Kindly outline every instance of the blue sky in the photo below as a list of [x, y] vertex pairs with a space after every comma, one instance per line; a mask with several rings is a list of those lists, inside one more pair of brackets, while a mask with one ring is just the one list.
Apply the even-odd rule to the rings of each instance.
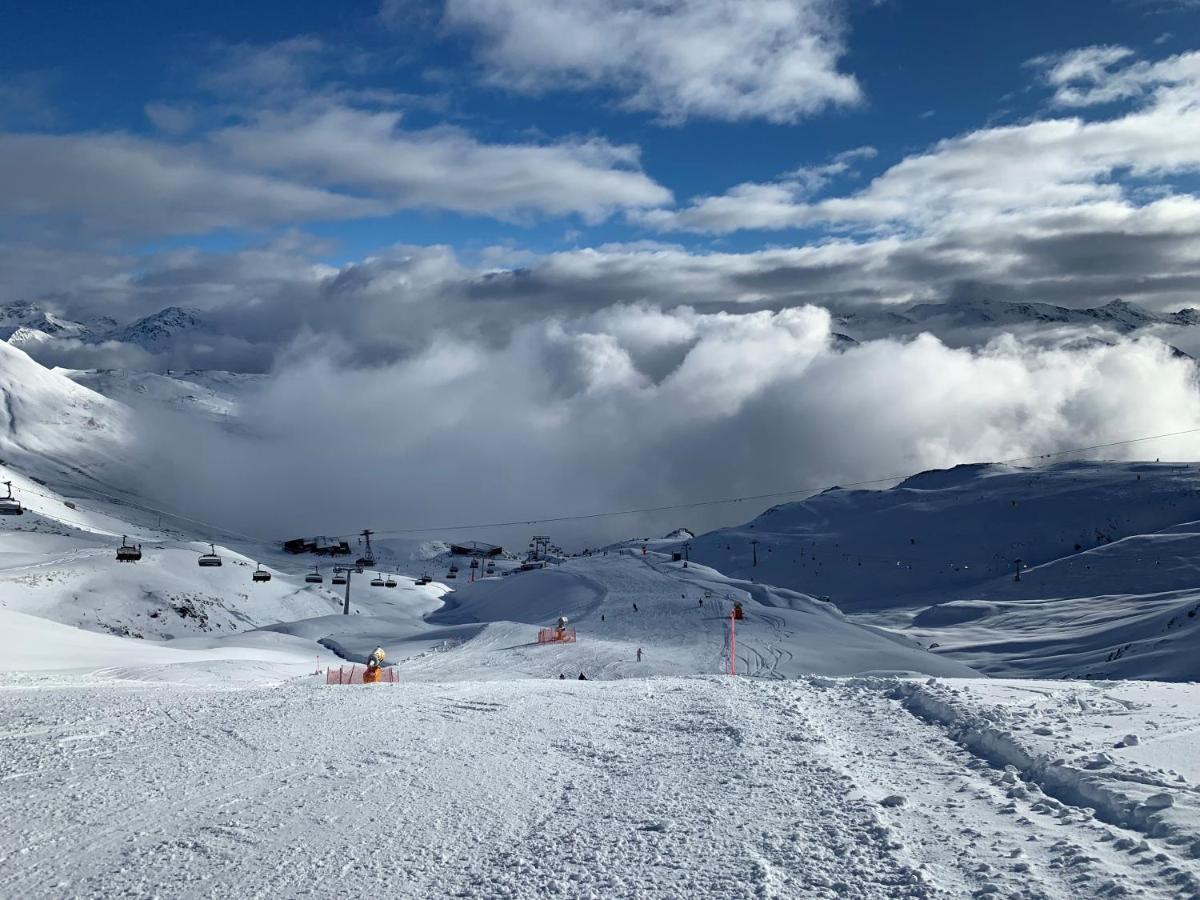
[[[837, 19], [842, 49], [835, 67], [858, 81], [861, 101], [829, 106], [786, 122], [699, 114], [664, 123], [662, 111], [621, 108], [622, 89], [601, 82], [570, 90], [508, 91], [479, 77], [478, 33], [446, 26], [439, 3], [406, 3], [389, 24], [376, 3], [175, 4], [100, 2], [70, 9], [20, 0], [9, 5], [0, 47], [1, 73], [9, 86], [3, 122], [11, 130], [59, 133], [122, 132], [164, 138], [147, 115], [147, 103], [186, 108], [197, 120], [230, 121], [230, 97], [204, 84], [206, 77], [238, 56], [262, 52], [299, 38], [321, 43], [321, 50], [295, 57], [309, 93], [338, 88], [386, 91], [401, 95], [383, 105], [402, 111], [405, 127], [457, 126], [483, 142], [551, 142], [582, 135], [640, 148], [640, 166], [680, 203], [698, 195], [714, 195], [742, 182], [767, 182], [800, 166], [820, 166], [838, 153], [867, 145], [878, 150], [839, 180], [849, 189], [937, 141], [990, 125], [1020, 122], [1045, 112], [1051, 89], [1032, 72], [1028, 60], [1093, 45], [1121, 45], [1149, 58], [1185, 51], [1200, 19], [1200, 9], [1128, 0], [967, 4], [952, 1], [819, 4]], [[399, 212], [334, 220], [296, 218], [275, 228], [301, 227], [331, 241], [326, 259], [351, 260], [395, 243], [451, 243], [467, 253], [506, 242], [535, 252], [662, 237], [618, 214], [588, 221], [574, 214], [522, 214], [514, 221], [422, 205]], [[737, 251], [822, 238], [822, 228], [751, 229], [725, 234], [674, 234], [670, 239], [688, 246]], [[186, 244], [221, 250], [262, 241], [264, 230], [233, 227], [151, 238], [138, 246], [152, 250]], [[1074, 111], [1085, 116], [1106, 114], [1100, 108]]]
[[[1162, 151], [1162, 135], [1186, 136], [1195, 123], [1197, 5], [1169, 0], [1105, 0], [1002, 4], [844, 0], [384, 0], [344, 3], [171, 4], [99, 2], [73, 9], [23, 0], [10, 4], [0, 46], [0, 228], [21, 294], [76, 296], [83, 282], [154, 271], [190, 248], [218, 257], [300, 241], [307, 261], [346, 267], [401, 246], [449, 245], [466, 268], [529, 267], [581, 250], [600, 252], [615, 265], [635, 265], [658, 245], [681, 247], [685, 269], [722, 259], [735, 269], [778, 249], [806, 258], [792, 294], [829, 303], [901, 302], [953, 295], [978, 282], [997, 295], [1063, 299], [1041, 256], [1009, 247], [985, 251], [993, 261], [1023, 255], [1001, 273], [970, 268], [963, 260], [1002, 235], [1048, 235], [1046, 217], [1073, 223], [1066, 241], [1112, 229], [1117, 202], [1126, 227], [1154, 230], [1184, 213], [1164, 198], [1190, 202], [1197, 172], [1195, 154]], [[1080, 298], [1129, 290], [1162, 270], [1158, 245], [1126, 273], [1081, 278]], [[821, 274], [844, 264], [847, 244], [886, 277], [830, 296]], [[1178, 304], [1196, 280], [1189, 268], [1171, 290], [1133, 294], [1157, 305]], [[1114, 154], [1109, 145], [1132, 128], [1140, 137]], [[990, 172], [1002, 163], [1010, 171], [992, 187]], [[1090, 121], [1092, 134], [1065, 133]]]

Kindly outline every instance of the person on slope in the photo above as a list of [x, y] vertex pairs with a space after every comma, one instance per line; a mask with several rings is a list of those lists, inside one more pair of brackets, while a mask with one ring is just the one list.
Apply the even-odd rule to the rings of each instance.
[[559, 679], [560, 680], [565, 680], [565, 674], [561, 673], [560, 672]]
[[636, 612], [638, 611], [638, 607], [636, 603], [634, 603], [632, 604], [633, 608], [633, 611]]
[[641, 663], [643, 653], [641, 648], [639, 647], [636, 652], [636, 656], [637, 662]]
[[580, 673], [577, 680], [579, 680], [584, 681], [589, 680], [586, 675], [582, 672], [580, 672]]

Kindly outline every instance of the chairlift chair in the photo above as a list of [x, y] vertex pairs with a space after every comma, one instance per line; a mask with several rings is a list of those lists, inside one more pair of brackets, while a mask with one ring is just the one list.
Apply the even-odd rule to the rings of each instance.
[[323, 584], [324, 582], [323, 576], [319, 572], [319, 567], [315, 565], [313, 567], [314, 571], [305, 575], [305, 583], [316, 584]]
[[342, 572], [335, 572], [331, 582], [334, 585], [343, 585], [347, 584], [347, 578]]
[[140, 545], [134, 545], [127, 542], [126, 536], [122, 536], [122, 545], [116, 550], [116, 560], [122, 562], [138, 562], [142, 557]]
[[381, 587], [385, 586], [385, 582], [380, 573], [376, 573], [378, 574], [370, 581], [370, 586], [375, 587]]
[[386, 588], [393, 588], [397, 587], [397, 581], [389, 574], [385, 583]]
[[259, 583], [269, 582], [272, 577], [270, 572], [262, 568], [261, 564], [258, 565], [252, 576], [252, 582]]
[[2, 482], [7, 488], [7, 496], [0, 499], [0, 515], [22, 515], [24, 510], [19, 501], [13, 495], [11, 481]]
[[215, 544], [210, 544], [210, 553], [202, 554], [198, 560], [199, 567], [218, 567], [222, 566], [222, 558], [215, 553]]
[[479, 560], [475, 558], [472, 558], [469, 566], [471, 569], [475, 569], [479, 568]]

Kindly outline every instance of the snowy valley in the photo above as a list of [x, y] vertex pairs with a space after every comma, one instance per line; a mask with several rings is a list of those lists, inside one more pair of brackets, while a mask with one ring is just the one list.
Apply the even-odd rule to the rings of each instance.
[[[1200, 533], [1200, 468], [1191, 464], [1064, 461], [962, 466], [864, 490], [838, 488], [774, 507], [738, 527], [617, 542], [519, 571], [522, 556], [504, 551], [473, 568], [440, 539], [378, 536], [375, 565], [349, 574], [349, 591], [331, 581], [342, 559], [284, 553], [281, 542], [214, 527], [137, 493], [129, 429], [139, 400], [236, 430], [248, 381], [206, 373], [123, 376], [46, 369], [13, 345], [0, 343], [2, 481], [10, 481], [23, 514], [0, 517], [0, 886], [5, 896], [296, 896], [308, 892], [387, 896], [751, 897], [1200, 896], [1200, 691], [1193, 645], [1200, 599], [1192, 558]], [[382, 646], [391, 684], [328, 685], [327, 675], [362, 666]], [[564, 616], [578, 640], [537, 643]], [[136, 563], [115, 560], [123, 543], [140, 548]]]

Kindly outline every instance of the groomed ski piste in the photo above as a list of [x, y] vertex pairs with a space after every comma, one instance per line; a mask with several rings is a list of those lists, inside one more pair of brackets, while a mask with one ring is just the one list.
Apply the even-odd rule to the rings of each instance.
[[[685, 537], [629, 541], [514, 574], [446, 581], [446, 556], [397, 562], [394, 588], [370, 587], [371, 571], [353, 576], [349, 616], [327, 561], [285, 555], [278, 546], [203, 533], [89, 477], [109, 459], [99, 438], [80, 449], [55, 442], [55, 426], [11, 406], [0, 481], [11, 480], [25, 514], [0, 518], [0, 897], [967, 897], [1200, 897], [1200, 695], [1191, 640], [1200, 596], [1186, 561], [1200, 478], [1194, 467], [1091, 463], [1042, 468], [976, 467], [929, 474], [885, 491], [833, 491], [691, 542], [689, 562], [672, 559]], [[325, 673], [362, 665], [376, 646], [386, 649], [390, 684], [328, 685]], [[43, 389], [67, 391], [66, 425], [109, 402], [51, 372]], [[1025, 567], [1016, 583], [994, 544], [1020, 541]], [[539, 645], [537, 633], [566, 616], [578, 640]], [[123, 535], [143, 549], [138, 563], [114, 561]], [[1055, 495], [1022, 526], [1018, 510]], [[314, 560], [327, 579], [317, 586], [303, 579]], [[221, 567], [198, 568], [199, 555], [216, 551]], [[784, 565], [807, 548], [809, 569]], [[260, 563], [270, 582], [250, 581]]]

